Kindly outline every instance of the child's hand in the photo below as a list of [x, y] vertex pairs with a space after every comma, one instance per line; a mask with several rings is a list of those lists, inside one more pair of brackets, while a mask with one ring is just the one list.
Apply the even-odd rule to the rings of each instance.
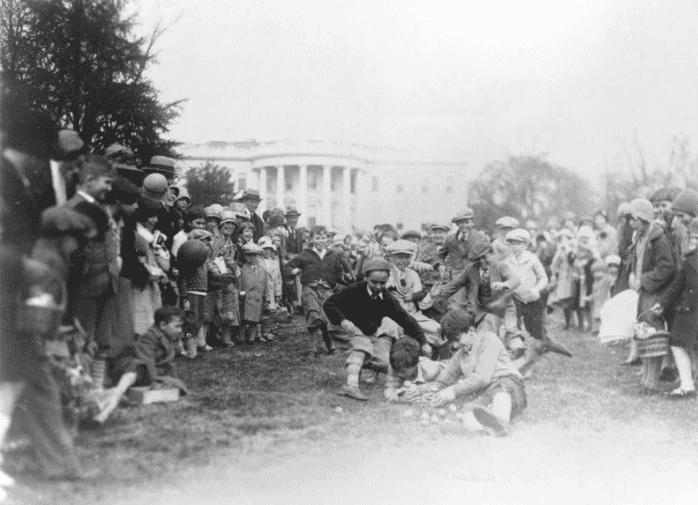
[[298, 268], [294, 268], [291, 272], [292, 276], [293, 274], [294, 276], [299, 274], [301, 270]]
[[454, 401], [456, 396], [454, 391], [452, 387], [448, 387], [434, 394], [430, 404], [434, 407], [440, 407], [445, 405]]
[[191, 301], [187, 300], [183, 302], [183, 307], [185, 311], [189, 311], [191, 306], [190, 302]]
[[650, 310], [657, 315], [661, 315], [662, 314], [664, 310], [662, 306], [658, 303], [656, 303]]
[[240, 297], [245, 297], [246, 293], [245, 291], [240, 291], [239, 294]]
[[423, 355], [427, 357], [431, 357], [433, 353], [433, 350], [431, 346], [427, 343], [428, 344], [424, 344], [421, 348], [422, 354]]

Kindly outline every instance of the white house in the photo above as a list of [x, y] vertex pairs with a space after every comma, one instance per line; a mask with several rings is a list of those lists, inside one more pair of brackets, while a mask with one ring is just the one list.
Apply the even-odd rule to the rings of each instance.
[[259, 190], [263, 198], [259, 212], [275, 207], [296, 208], [301, 214], [301, 225], [325, 224], [342, 232], [350, 232], [355, 229], [367, 229], [378, 223], [393, 223], [400, 229], [419, 229], [424, 222], [439, 221], [448, 222], [455, 212], [466, 205], [469, 169], [466, 162], [422, 158], [405, 150], [326, 141], [280, 141], [260, 142], [252, 140], [237, 142], [212, 142], [182, 145], [183, 164], [190, 167], [209, 162], [228, 168], [239, 190], [254, 188]]

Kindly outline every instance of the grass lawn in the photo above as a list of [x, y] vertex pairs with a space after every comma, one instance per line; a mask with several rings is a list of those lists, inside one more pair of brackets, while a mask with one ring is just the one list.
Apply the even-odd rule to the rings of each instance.
[[362, 404], [336, 395], [344, 380], [343, 357], [336, 356], [307, 361], [300, 356], [304, 327], [297, 317], [273, 343], [210, 352], [194, 361], [181, 360], [176, 363], [192, 394], [176, 403], [119, 409], [102, 431], [81, 432], [76, 442], [84, 465], [101, 469], [101, 476], [89, 483], [47, 483], [33, 478], [27, 454], [6, 454], [8, 470], [18, 476], [19, 487], [11, 492], [11, 503], [278, 503], [377, 503], [456, 502], [465, 492], [479, 497], [475, 503], [538, 503], [550, 501], [587, 503], [685, 503], [698, 488], [698, 402], [640, 396], [636, 368], [620, 366], [626, 351], [620, 347], [602, 347], [591, 335], [559, 330], [560, 321], [551, 319], [549, 330], [573, 350], [573, 360], [553, 355], [543, 357], [526, 383], [529, 407], [514, 423], [513, 436], [503, 440], [477, 433], [443, 434], [437, 424], [421, 425], [419, 417], [424, 409], [384, 403], [381, 384], [366, 389], [372, 400]]

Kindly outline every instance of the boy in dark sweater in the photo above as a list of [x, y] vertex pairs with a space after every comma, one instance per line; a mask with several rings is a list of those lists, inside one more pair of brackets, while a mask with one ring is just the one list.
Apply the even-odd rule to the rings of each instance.
[[359, 387], [359, 376], [363, 366], [378, 371], [387, 372], [390, 348], [392, 344], [392, 337], [379, 333], [384, 318], [389, 318], [403, 328], [408, 336], [413, 338], [420, 344], [423, 355], [431, 356], [431, 349], [421, 328], [415, 319], [402, 308], [399, 303], [386, 289], [391, 267], [389, 262], [381, 258], [374, 258], [364, 262], [363, 271], [366, 281], [356, 283], [329, 297], [324, 304], [324, 309], [330, 322], [336, 325], [340, 325], [349, 336], [347, 340], [341, 341], [342, 346], [348, 351], [347, 366], [347, 383], [339, 394], [359, 400], [368, 400]]
[[307, 355], [315, 358], [321, 350], [319, 338], [321, 335], [329, 353], [334, 352], [328, 332], [327, 316], [323, 310], [323, 304], [331, 295], [339, 279], [336, 278], [337, 266], [341, 258], [334, 252], [327, 248], [328, 243], [327, 232], [324, 226], [315, 226], [311, 231], [311, 237], [312, 247], [304, 250], [290, 260], [284, 268], [284, 273], [289, 276], [299, 275], [302, 286], [302, 305], [306, 318], [309, 336]]

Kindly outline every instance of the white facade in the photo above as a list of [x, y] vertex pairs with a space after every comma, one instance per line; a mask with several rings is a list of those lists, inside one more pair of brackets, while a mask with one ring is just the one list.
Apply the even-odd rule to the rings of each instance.
[[258, 212], [277, 207], [295, 208], [301, 213], [300, 224], [308, 226], [323, 224], [345, 233], [358, 229], [368, 229], [378, 223], [390, 223], [404, 229], [419, 229], [423, 223], [435, 221], [448, 222], [455, 212], [466, 205], [468, 173], [467, 163], [455, 161], [423, 161], [405, 151], [391, 148], [322, 141], [278, 141], [266, 142], [247, 141], [243, 142], [215, 142], [182, 145], [183, 163], [190, 168], [209, 162], [228, 168], [238, 190], [254, 188], [259, 190], [263, 199]]

